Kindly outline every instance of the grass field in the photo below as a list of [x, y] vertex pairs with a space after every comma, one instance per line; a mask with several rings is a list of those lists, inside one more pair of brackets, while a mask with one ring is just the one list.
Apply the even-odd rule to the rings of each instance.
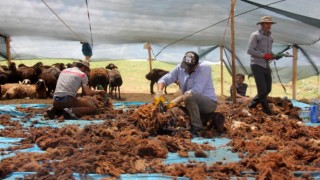
[[[144, 94], [145, 98], [153, 98], [149, 95], [149, 81], [145, 79], [145, 74], [149, 73], [149, 66], [147, 61], [139, 60], [120, 60], [116, 61], [107, 61], [91, 62], [91, 68], [101, 67], [105, 67], [109, 63], [113, 63], [117, 65], [122, 75], [124, 82], [122, 88], [122, 92], [126, 93], [135, 94]], [[314, 76], [309, 78], [304, 79], [297, 82], [297, 99], [312, 99], [320, 97], [319, 91], [320, 91], [319, 83], [318, 81], [319, 77]], [[28, 65], [32, 65], [40, 61], [48, 65], [59, 62], [67, 63], [72, 62], [72, 60], [62, 59], [39, 59], [37, 60], [14, 60], [17, 65], [21, 63]], [[274, 83], [272, 93], [271, 91], [271, 96], [277, 96], [282, 97], [286, 96], [291, 99], [292, 93], [291, 83], [285, 84], [288, 93], [286, 94], [279, 83]], [[212, 75], [217, 95], [221, 95], [220, 65], [212, 65]], [[224, 87], [223, 94], [229, 96], [229, 89], [231, 82], [231, 77], [225, 68], [224, 73]], [[256, 94], [256, 90], [254, 80], [253, 78], [247, 79], [246, 77], [246, 82], [249, 86], [248, 90], [248, 94], [251, 98]], [[155, 61], [153, 63], [153, 68], [158, 68], [168, 70], [174, 69], [175, 65], [156, 61]], [[168, 93], [175, 93], [179, 87], [177, 85], [171, 85], [168, 89]], [[1, 62], [0, 64], [6, 64], [6, 62]]]

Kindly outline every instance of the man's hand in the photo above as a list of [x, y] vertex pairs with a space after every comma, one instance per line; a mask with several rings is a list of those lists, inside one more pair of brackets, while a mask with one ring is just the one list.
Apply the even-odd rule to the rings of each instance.
[[278, 60], [282, 58], [284, 56], [281, 54], [275, 54], [273, 55], [274, 59]]
[[264, 54], [263, 58], [269, 61], [270, 61], [274, 59], [273, 54]]
[[168, 109], [178, 106], [182, 103], [183, 100], [183, 96], [183, 95], [176, 98], [168, 103], [167, 108]]
[[106, 94], [107, 93], [103, 90], [98, 90], [97, 93], [102, 96], [105, 96]]
[[156, 93], [156, 94], [154, 98], [154, 102], [153, 102], [157, 107], [161, 101], [163, 105], [164, 104], [165, 104], [166, 101], [164, 96], [163, 95], [163, 91], [158, 90]]

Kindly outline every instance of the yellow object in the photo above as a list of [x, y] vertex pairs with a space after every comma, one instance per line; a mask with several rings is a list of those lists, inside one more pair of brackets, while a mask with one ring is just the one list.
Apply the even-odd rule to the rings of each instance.
[[171, 102], [168, 103], [167, 108], [168, 109], [172, 108], [177, 106], [177, 104], [171, 101]]
[[159, 96], [155, 97], [153, 104], [154, 103], [157, 107], [161, 101], [163, 105], [164, 103], [165, 105], [166, 100], [164, 96], [162, 95], [163, 96]]

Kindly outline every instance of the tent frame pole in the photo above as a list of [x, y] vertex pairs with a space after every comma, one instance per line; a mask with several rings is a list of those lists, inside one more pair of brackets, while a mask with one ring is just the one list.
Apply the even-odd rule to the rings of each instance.
[[148, 54], [149, 68], [150, 72], [152, 69], [152, 62], [151, 49], [151, 44], [148, 48]]
[[5, 37], [6, 47], [7, 58], [8, 66], [11, 62], [11, 50], [10, 47], [11, 49], [10, 44], [10, 37], [5, 36], [7, 37]]
[[235, 41], [234, 24], [234, 14], [235, 4], [235, 0], [231, 0], [231, 11], [230, 15], [231, 19], [231, 46], [232, 64], [232, 97], [233, 103], [236, 103], [236, 83], [235, 79], [236, 74], [235, 57]]
[[296, 100], [297, 91], [296, 90], [297, 74], [297, 65], [298, 55], [298, 51], [297, 47], [293, 46], [292, 50], [293, 52], [293, 57], [292, 72], [292, 99]]
[[224, 94], [224, 69], [223, 50], [224, 47], [222, 46], [220, 46], [220, 65], [221, 77], [220, 81], [221, 79], [221, 96], [225, 95]]

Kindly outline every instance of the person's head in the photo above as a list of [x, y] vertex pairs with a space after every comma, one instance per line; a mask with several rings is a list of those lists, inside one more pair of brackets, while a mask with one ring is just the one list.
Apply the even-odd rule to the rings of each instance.
[[238, 84], [242, 84], [244, 82], [245, 78], [245, 76], [243, 74], [239, 73], [237, 74], [236, 75], [236, 83]]
[[277, 22], [272, 21], [272, 17], [270, 16], [265, 16], [260, 19], [260, 22], [257, 23], [257, 25], [260, 24], [261, 28], [264, 32], [269, 32], [271, 30], [272, 24], [274, 24]]
[[182, 60], [181, 67], [183, 68], [190, 73], [196, 68], [199, 62], [199, 55], [196, 53], [192, 51], [187, 51], [189, 52], [186, 52], [183, 58], [183, 62]]
[[80, 70], [88, 75], [90, 72], [90, 64], [88, 62], [80, 60], [80, 61], [75, 64], [76, 67], [80, 69]]

